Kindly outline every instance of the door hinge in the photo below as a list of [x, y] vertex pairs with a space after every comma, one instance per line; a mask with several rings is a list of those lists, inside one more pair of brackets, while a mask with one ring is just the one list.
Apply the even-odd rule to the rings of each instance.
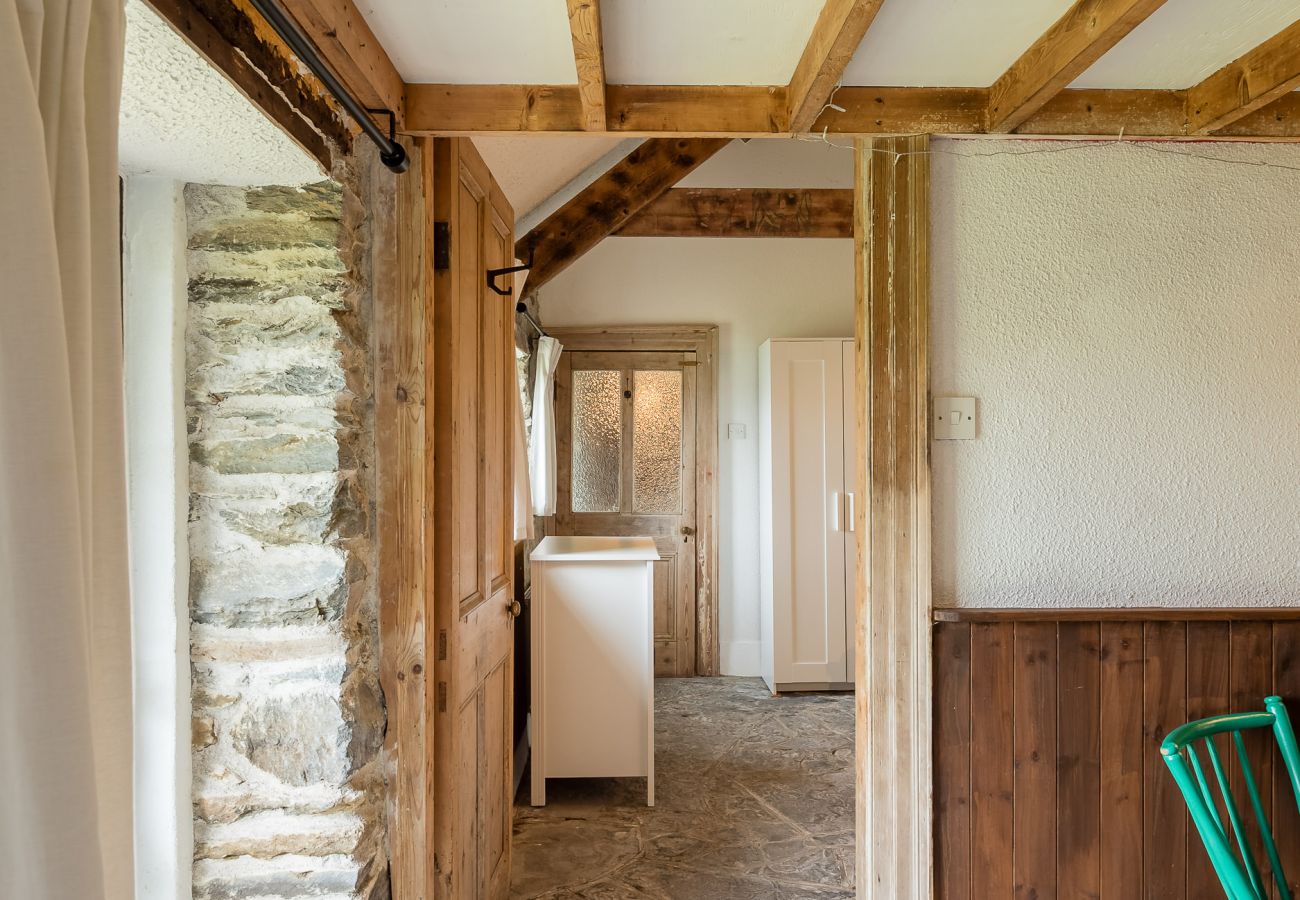
[[444, 681], [439, 681], [437, 688], [437, 702], [438, 712], [443, 713], [447, 712], [447, 683]]
[[438, 633], [438, 660], [445, 661], [448, 657], [448, 638], [446, 629], [440, 629]]
[[446, 270], [450, 268], [451, 238], [449, 222], [445, 221], [434, 221], [433, 226], [433, 253], [435, 270]]

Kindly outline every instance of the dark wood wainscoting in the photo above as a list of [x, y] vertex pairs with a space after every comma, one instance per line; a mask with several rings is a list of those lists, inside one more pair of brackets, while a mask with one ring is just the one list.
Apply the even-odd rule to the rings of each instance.
[[[939, 900], [1129, 900], [1133, 898], [1223, 898], [1223, 893], [1157, 748], [1166, 733], [1181, 722], [1219, 712], [1262, 709], [1264, 697], [1275, 692], [1287, 700], [1294, 721], [1300, 722], [1300, 618], [1285, 610], [1170, 613], [1147, 610], [1119, 613], [1049, 613], [939, 612], [934, 630], [935, 704], [934, 773], [936, 895]], [[1249, 750], [1293, 891], [1300, 890], [1300, 815], [1270, 737], [1261, 733], [1249, 735]], [[1234, 786], [1244, 816], [1250, 817], [1244, 792]]]

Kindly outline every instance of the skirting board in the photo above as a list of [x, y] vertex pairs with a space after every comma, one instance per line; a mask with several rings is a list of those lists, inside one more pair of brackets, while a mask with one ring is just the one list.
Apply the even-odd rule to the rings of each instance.
[[722, 643], [720, 649], [720, 674], [728, 676], [758, 677], [761, 673], [760, 641], [733, 641]]

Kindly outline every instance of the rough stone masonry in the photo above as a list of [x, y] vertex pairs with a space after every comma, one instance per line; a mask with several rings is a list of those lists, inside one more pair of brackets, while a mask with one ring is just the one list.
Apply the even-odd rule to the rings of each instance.
[[189, 301], [186, 353], [190, 478], [191, 620], [195, 842], [194, 898], [382, 898], [389, 894], [380, 754], [385, 716], [379, 687], [374, 538], [372, 385], [366, 348], [370, 305], [363, 216], [355, 195], [331, 181], [303, 188], [187, 186]]

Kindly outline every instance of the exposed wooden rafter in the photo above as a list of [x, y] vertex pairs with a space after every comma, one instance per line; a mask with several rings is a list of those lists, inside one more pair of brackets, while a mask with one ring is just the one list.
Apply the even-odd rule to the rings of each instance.
[[600, 0], [567, 0], [568, 12], [578, 80], [578, 89], [583, 129], [590, 131], [606, 130], [606, 86], [600, 6]]
[[1193, 134], [1208, 134], [1228, 126], [1255, 111], [1285, 96], [1300, 86], [1300, 22], [1296, 22], [1280, 33], [1212, 74], [1187, 92], [1188, 131]]
[[635, 215], [727, 144], [729, 140], [706, 138], [649, 139], [550, 216], [517, 241], [515, 252], [520, 259], [532, 258], [533, 264], [526, 283], [529, 294], [545, 284], [606, 237], [621, 228]]
[[647, 206], [615, 234], [624, 237], [732, 237], [847, 238], [853, 235], [853, 189], [674, 188], [668, 191]]
[[1009, 68], [990, 88], [986, 130], [993, 133], [1014, 131], [1163, 4], [1166, 0], [1079, 0]]
[[278, 0], [281, 7], [298, 25], [319, 51], [332, 70], [365, 107], [393, 110], [400, 124], [403, 114], [404, 82], [385, 50], [352, 0]]
[[884, 0], [826, 0], [787, 88], [785, 121], [789, 132], [807, 132], [823, 109], [880, 8]]
[[[763, 137], [783, 135], [784, 87], [608, 85], [608, 129], [625, 135]], [[407, 84], [407, 131], [426, 134], [527, 133], [582, 133], [581, 109], [576, 86]], [[989, 88], [926, 88], [845, 86], [837, 91], [834, 101], [846, 111], [824, 110], [811, 129], [817, 134], [852, 135], [924, 133], [961, 135], [984, 133]], [[1184, 90], [1066, 90], [1057, 93], [1018, 127], [1018, 134], [1078, 137], [1187, 138]], [[1300, 140], [1300, 100], [1285, 96], [1218, 131], [1215, 138]]]

